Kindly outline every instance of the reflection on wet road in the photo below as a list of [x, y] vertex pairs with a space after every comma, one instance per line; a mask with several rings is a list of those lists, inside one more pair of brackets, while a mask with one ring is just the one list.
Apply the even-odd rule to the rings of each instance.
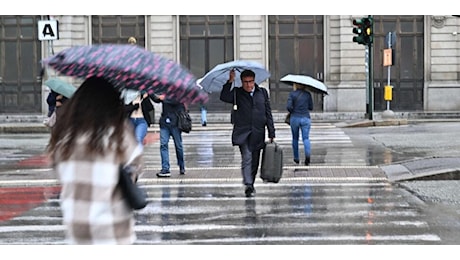
[[[136, 232], [138, 237], [137, 244], [441, 244], [442, 240], [439, 234], [430, 228], [429, 219], [422, 204], [407, 193], [400, 189], [396, 189], [385, 183], [287, 183], [269, 184], [257, 183], [256, 188], [256, 198], [244, 198], [240, 183], [144, 185], [148, 192], [150, 203], [146, 208], [136, 212]], [[63, 230], [57, 198], [49, 198], [46, 202], [22, 215], [0, 223], [0, 244], [63, 244]]]

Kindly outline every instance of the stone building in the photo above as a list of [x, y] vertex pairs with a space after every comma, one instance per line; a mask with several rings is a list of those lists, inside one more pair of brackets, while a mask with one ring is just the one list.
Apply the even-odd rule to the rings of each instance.
[[[273, 111], [284, 113], [286, 100], [291, 87], [278, 81], [286, 74], [306, 74], [324, 82], [328, 87], [329, 95], [314, 94], [315, 114], [343, 114], [352, 113], [364, 115], [367, 111], [369, 102], [373, 103], [372, 111], [379, 113], [389, 108], [398, 113], [447, 113], [460, 111], [460, 38], [457, 34], [460, 30], [460, 18], [451, 15], [437, 16], [424, 15], [392, 16], [374, 16], [374, 43], [371, 50], [373, 67], [372, 101], [366, 84], [369, 52], [366, 47], [353, 42], [353, 19], [367, 17], [367, 15], [308, 15], [304, 16], [286, 15], [220, 15], [202, 16], [198, 15], [106, 16], [65, 15], [61, 16], [2, 16], [0, 18], [0, 114], [23, 113], [46, 113], [46, 87], [41, 83], [48, 77], [60, 76], [48, 69], [42, 79], [40, 60], [71, 46], [104, 43], [115, 43], [126, 44], [129, 37], [135, 37], [138, 45], [179, 62], [191, 70], [196, 77], [200, 78], [217, 64], [236, 59], [251, 60], [264, 64], [271, 73], [270, 79], [260, 85], [269, 89]], [[37, 27], [38, 20], [58, 20], [59, 39], [39, 41]], [[392, 67], [383, 66], [383, 53], [386, 48], [389, 32], [394, 36], [392, 50], [394, 54]], [[218, 93], [211, 93], [208, 110], [216, 113], [229, 111], [230, 107], [218, 100]], [[392, 88], [392, 101], [384, 101], [384, 86], [388, 84], [388, 74]], [[63, 76], [66, 80], [78, 86], [80, 81]]]

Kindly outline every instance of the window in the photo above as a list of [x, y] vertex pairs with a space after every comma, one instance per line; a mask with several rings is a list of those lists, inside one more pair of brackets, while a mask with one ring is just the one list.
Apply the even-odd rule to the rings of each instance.
[[128, 44], [128, 37], [135, 37], [137, 41], [137, 45], [144, 47], [145, 45], [145, 16], [137, 16], [121, 15], [119, 16], [92, 16], [92, 43], [95, 44], [109, 43], [116, 44]]
[[[201, 78], [207, 72], [218, 64], [230, 61], [234, 59], [233, 42], [233, 16], [218, 15], [216, 16], [207, 16], [194, 15], [190, 16], [180, 16], [180, 56], [181, 64], [188, 68], [197, 78]], [[218, 93], [211, 93], [209, 101], [207, 105], [210, 111], [223, 110], [228, 111], [225, 103], [219, 101]]]

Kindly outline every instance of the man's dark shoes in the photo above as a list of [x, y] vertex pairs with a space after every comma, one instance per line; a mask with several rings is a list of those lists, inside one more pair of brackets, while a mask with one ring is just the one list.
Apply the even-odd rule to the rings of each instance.
[[253, 197], [255, 192], [255, 190], [253, 186], [254, 185], [246, 185], [245, 192], [246, 197]]
[[161, 171], [157, 173], [156, 176], [160, 178], [166, 177], [170, 177], [171, 175], [169, 171]]
[[185, 174], [185, 169], [180, 169], [180, 175], [185, 175], [186, 173]]
[[293, 160], [295, 164], [299, 164], [299, 159], [293, 159]]
[[310, 156], [306, 156], [305, 159], [305, 166], [308, 166], [310, 163]]

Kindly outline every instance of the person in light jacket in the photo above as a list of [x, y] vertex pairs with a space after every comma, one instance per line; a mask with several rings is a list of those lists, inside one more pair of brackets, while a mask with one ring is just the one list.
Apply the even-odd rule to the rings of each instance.
[[139, 92], [139, 95], [132, 101], [127, 104], [125, 99], [125, 112], [129, 118], [134, 127], [134, 131], [136, 138], [140, 144], [143, 144], [146, 136], [148, 132], [148, 127], [150, 127], [153, 122], [150, 116], [150, 111], [155, 111], [152, 103], [150, 97], [147, 92]]
[[130, 165], [135, 170], [132, 176], [133, 182], [141, 175], [143, 166], [142, 155], [142, 148], [136, 140], [133, 131], [133, 127], [126, 117], [124, 111], [124, 104], [120, 97], [119, 92], [107, 81], [101, 78], [92, 77], [85, 80], [72, 97], [62, 108], [65, 115], [59, 118], [52, 129], [47, 151], [54, 170], [57, 175], [62, 186], [60, 201], [67, 244], [133, 244], [136, 238], [134, 230], [134, 217], [133, 212], [124, 198], [119, 184], [119, 165]]

